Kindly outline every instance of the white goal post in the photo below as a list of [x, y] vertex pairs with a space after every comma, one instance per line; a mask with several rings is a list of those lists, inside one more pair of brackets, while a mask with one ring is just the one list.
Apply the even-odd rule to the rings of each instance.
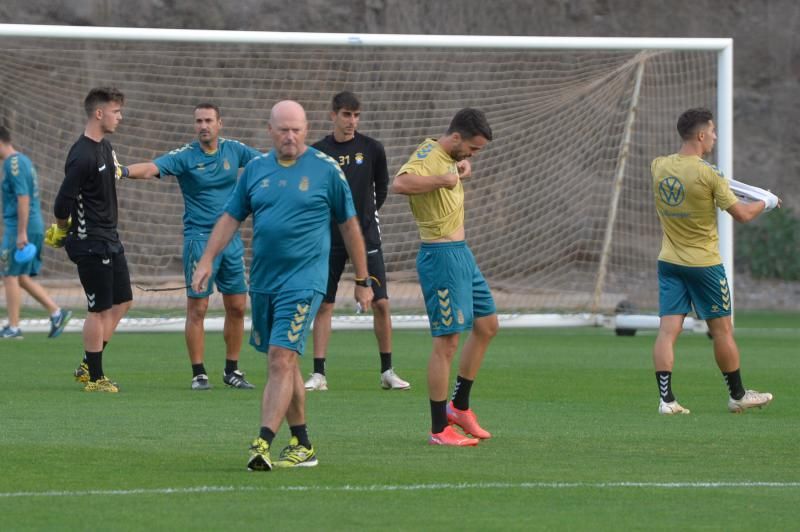
[[[477, 36], [303, 33], [53, 26], [0, 24], [0, 122], [10, 126], [16, 148], [30, 156], [39, 171], [43, 214], [48, 224], [67, 149], [82, 131], [82, 98], [92, 85], [116, 85], [126, 94], [125, 121], [111, 140], [123, 165], [148, 160], [192, 140], [191, 109], [202, 100], [220, 104], [226, 135], [267, 150], [265, 126], [268, 109], [278, 98], [295, 98], [307, 108], [310, 123], [309, 144], [330, 131], [327, 113], [331, 95], [349, 89], [363, 98], [362, 131], [385, 143], [391, 176], [422, 138], [442, 134], [455, 110], [468, 105], [485, 110], [495, 132], [495, 141], [474, 161], [474, 179], [467, 183], [467, 237], [509, 325], [558, 324], [604, 324], [622, 299], [652, 312], [657, 292], [654, 264], [661, 238], [652, 202], [648, 162], [655, 156], [676, 151], [680, 143], [674, 126], [680, 111], [704, 105], [714, 110], [719, 133], [715, 161], [727, 177], [733, 178], [733, 40], [722, 38], [640, 38]], [[153, 287], [180, 286], [180, 218], [183, 202], [173, 178], [158, 183], [120, 182], [120, 227], [134, 282]], [[394, 313], [419, 314], [423, 307], [412, 262], [419, 240], [405, 200], [391, 195], [380, 216]], [[84, 305], [74, 269], [62, 251], [45, 250], [44, 281], [53, 294], [75, 309]], [[183, 291], [147, 293], [134, 290], [135, 305], [146, 323], [183, 307]], [[733, 230], [730, 216], [720, 211], [718, 223], [724, 265], [733, 289]], [[337, 300], [350, 309], [350, 290], [340, 289]]]

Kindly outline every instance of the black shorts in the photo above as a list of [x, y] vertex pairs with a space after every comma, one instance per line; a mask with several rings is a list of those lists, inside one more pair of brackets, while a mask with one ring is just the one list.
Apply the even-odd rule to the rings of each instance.
[[98, 240], [75, 240], [68, 240], [65, 247], [70, 260], [77, 265], [80, 280], [85, 292], [87, 300], [87, 308], [89, 312], [101, 312], [109, 309], [114, 305], [124, 303], [132, 300], [132, 292], [128, 267], [122, 245]]
[[[372, 279], [372, 288], [374, 296], [373, 300], [388, 299], [388, 293], [385, 266], [383, 258], [382, 250], [379, 246], [378, 248], [367, 250], [367, 263], [369, 275]], [[327, 290], [323, 301], [327, 303], [334, 303], [337, 291], [339, 281], [349, 257], [345, 248], [331, 248], [329, 260], [329, 270]]]

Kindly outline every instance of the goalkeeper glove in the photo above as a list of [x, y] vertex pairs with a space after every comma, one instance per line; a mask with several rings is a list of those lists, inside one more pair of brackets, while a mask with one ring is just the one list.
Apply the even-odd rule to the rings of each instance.
[[44, 241], [46, 245], [55, 248], [60, 248], [64, 246], [68, 230], [71, 224], [71, 220], [68, 220], [67, 226], [63, 228], [59, 227], [56, 223], [52, 224], [46, 231]]
[[127, 178], [129, 175], [129, 168], [125, 166], [117, 165], [116, 164], [115, 175], [116, 179], [118, 180], [122, 178]]

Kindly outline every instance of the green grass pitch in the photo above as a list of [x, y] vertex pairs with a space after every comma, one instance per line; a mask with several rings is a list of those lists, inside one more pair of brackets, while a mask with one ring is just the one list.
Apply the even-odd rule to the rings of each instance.
[[[105, 355], [106, 372], [123, 388], [119, 395], [87, 394], [70, 377], [81, 352], [81, 335], [67, 334], [55, 340], [29, 333], [23, 341], [0, 341], [0, 527], [4, 530], [378, 530], [630, 530], [796, 530], [800, 497], [800, 399], [800, 318], [799, 314], [751, 313], [737, 316], [737, 338], [742, 352], [744, 385], [776, 395], [770, 407], [735, 416], [726, 411], [726, 391], [705, 335], [686, 333], [678, 342], [673, 389], [692, 415], [669, 418], [657, 415], [657, 390], [650, 357], [654, 331], [623, 339], [604, 329], [502, 330], [491, 347], [473, 391], [472, 405], [494, 438], [468, 450], [427, 446], [429, 418], [425, 376], [430, 339], [426, 331], [395, 331], [394, 363], [399, 374], [413, 383], [411, 392], [381, 391], [374, 338], [370, 332], [334, 332], [328, 364], [329, 391], [307, 394], [308, 424], [321, 461], [318, 468], [262, 473], [246, 472], [247, 446], [258, 431], [261, 390], [266, 377], [264, 357], [245, 346], [241, 365], [257, 388], [248, 392], [222, 387], [223, 347], [221, 333], [208, 334], [206, 360], [214, 389], [204, 393], [188, 390], [191, 376], [182, 334], [120, 333], [112, 341]], [[278, 450], [289, 440], [285, 425], [275, 439]], [[311, 370], [310, 347], [302, 363], [305, 375]]]

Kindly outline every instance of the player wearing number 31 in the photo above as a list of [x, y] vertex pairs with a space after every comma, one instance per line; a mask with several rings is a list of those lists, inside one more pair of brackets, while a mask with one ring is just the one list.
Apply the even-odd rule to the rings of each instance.
[[222, 251], [246, 217], [253, 214], [253, 255], [250, 276], [250, 292], [252, 308], [252, 330], [250, 342], [257, 350], [267, 354], [268, 378], [263, 395], [260, 433], [250, 447], [249, 470], [270, 471], [273, 465], [270, 449], [274, 437], [285, 418], [291, 432], [290, 442], [275, 463], [275, 467], [306, 467], [317, 465], [316, 451], [309, 440], [305, 419], [305, 390], [298, 359], [304, 350], [306, 337], [326, 290], [331, 218], [336, 220], [356, 273], [355, 298], [363, 308], [369, 308], [373, 294], [365, 280], [368, 276], [364, 243], [347, 181], [337, 163], [325, 154], [304, 144], [308, 129], [304, 108], [296, 102], [287, 100], [276, 103], [271, 112], [267, 128], [275, 149], [248, 162], [212, 232], [192, 279], [192, 287], [196, 292], [204, 290], [211, 274], [213, 259]]
[[706, 320], [712, 340], [716, 362], [724, 377], [729, 391], [728, 409], [732, 412], [741, 412], [749, 408], [766, 406], [772, 399], [772, 395], [744, 389], [740, 373], [740, 356], [733, 334], [731, 315], [733, 306], [730, 289], [719, 251], [715, 209], [725, 210], [738, 222], [745, 223], [755, 219], [759, 214], [780, 206], [780, 200], [771, 193], [765, 192], [762, 200], [750, 202], [739, 201], [732, 191], [729, 183], [716, 167], [701, 158], [714, 148], [716, 133], [712, 113], [706, 109], [689, 109], [678, 118], [677, 129], [683, 142], [679, 153], [657, 158], [651, 164], [655, 203], [663, 231], [662, 246], [658, 261], [660, 329], [652, 352], [660, 395], [659, 414], [689, 414], [689, 410], [679, 404], [672, 391], [672, 371], [674, 363], [674, 345], [681, 331], [685, 317], [693, 308], [700, 319]]

